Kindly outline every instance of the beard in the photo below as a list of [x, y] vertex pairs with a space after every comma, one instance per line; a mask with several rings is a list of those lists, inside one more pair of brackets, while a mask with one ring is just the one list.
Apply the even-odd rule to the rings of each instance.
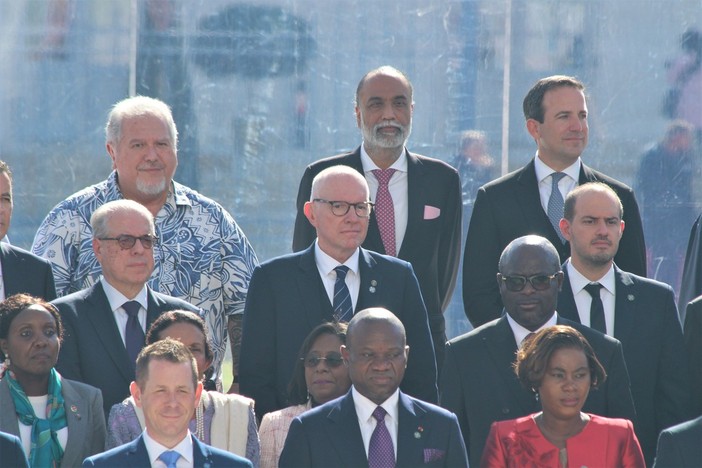
[[[391, 149], [403, 147], [411, 134], [411, 121], [406, 127], [394, 121], [383, 121], [377, 124], [370, 130], [361, 117], [361, 125], [363, 140], [372, 147], [387, 149]], [[385, 127], [392, 127], [400, 130], [394, 134], [384, 134], [379, 130]]]
[[148, 183], [137, 177], [136, 186], [137, 190], [144, 195], [150, 196], [154, 196], [159, 195], [165, 192], [167, 188], [167, 182], [165, 176], [158, 181], [150, 183]]

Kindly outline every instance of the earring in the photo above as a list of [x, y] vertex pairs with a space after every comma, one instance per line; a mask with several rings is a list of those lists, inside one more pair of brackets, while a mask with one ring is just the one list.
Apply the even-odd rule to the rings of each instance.
[[7, 355], [5, 360], [4, 362], [5, 368], [9, 368], [11, 364], [11, 361], [9, 355]]
[[532, 391], [533, 391], [535, 395], [535, 399], [538, 404], [539, 401], [539, 393], [537, 389], [533, 389], [532, 387]]

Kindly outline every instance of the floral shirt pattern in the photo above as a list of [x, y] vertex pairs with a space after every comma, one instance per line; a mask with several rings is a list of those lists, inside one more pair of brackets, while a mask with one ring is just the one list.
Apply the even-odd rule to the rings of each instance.
[[[214, 201], [174, 181], [167, 200], [155, 219], [157, 242], [154, 246], [155, 267], [148, 284], [155, 291], [185, 300], [202, 309], [210, 332], [213, 347], [215, 375], [220, 375], [227, 342], [227, 321], [229, 316], [243, 313], [248, 286], [253, 270], [258, 263], [256, 255], [244, 234], [230, 214]], [[90, 218], [94, 210], [105, 203], [123, 198], [117, 184], [117, 174], [113, 171], [107, 180], [77, 192], [53, 208], [39, 227], [32, 248], [32, 252], [51, 261], [58, 297], [90, 287], [100, 278], [101, 268], [93, 253]]]

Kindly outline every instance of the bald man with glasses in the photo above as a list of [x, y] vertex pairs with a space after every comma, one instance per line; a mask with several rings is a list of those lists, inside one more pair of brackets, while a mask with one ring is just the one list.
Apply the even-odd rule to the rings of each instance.
[[597, 389], [590, 392], [583, 411], [600, 415], [635, 420], [635, 412], [621, 342], [582, 325], [561, 318], [556, 311], [558, 295], [563, 279], [558, 252], [547, 238], [531, 235], [518, 238], [510, 243], [503, 251], [499, 261], [497, 281], [504, 309], [501, 317], [447, 343], [445, 360], [440, 379], [440, 405], [457, 415], [472, 466], [479, 466], [484, 447], [492, 422], [516, 418], [540, 411], [540, 405], [533, 392], [522, 387], [513, 369], [517, 349], [527, 337], [545, 327], [558, 324], [571, 326], [581, 332], [590, 343], [607, 374], [607, 380]]
[[63, 377], [83, 382], [98, 388], [103, 392], [104, 412], [108, 413], [113, 404], [120, 402], [129, 395], [129, 385], [135, 378], [135, 360], [144, 345], [145, 334], [152, 322], [163, 312], [180, 309], [201, 313], [199, 309], [184, 301], [152, 291], [146, 284], [154, 268], [153, 248], [157, 241], [153, 216], [143, 205], [131, 200], [119, 200], [104, 204], [95, 211], [91, 218], [93, 252], [102, 271], [101, 279], [90, 287], [51, 302], [59, 309], [65, 329], [63, 342], [60, 350], [57, 368]]
[[257, 414], [262, 415], [288, 406], [287, 391], [297, 352], [305, 338], [314, 327], [326, 321], [350, 321], [355, 311], [371, 307], [383, 307], [393, 312], [405, 325], [408, 343], [412, 348], [402, 386], [403, 391], [419, 399], [436, 403], [437, 397], [435, 355], [425, 307], [411, 264], [401, 260], [360, 248], [366, 236], [373, 204], [369, 200], [369, 189], [365, 178], [355, 170], [346, 166], [334, 166], [320, 172], [313, 181], [310, 199], [304, 206], [305, 216], [316, 229], [317, 239], [304, 251], [269, 260], [254, 270], [246, 301], [239, 372], [241, 393], [255, 399]]

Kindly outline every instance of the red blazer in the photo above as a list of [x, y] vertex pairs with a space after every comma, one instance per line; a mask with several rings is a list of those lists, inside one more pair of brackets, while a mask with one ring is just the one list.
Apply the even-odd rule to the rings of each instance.
[[[568, 467], [606, 467], [645, 467], [644, 458], [631, 422], [625, 419], [607, 418], [590, 414], [590, 420], [581, 432], [567, 440]], [[482, 467], [547, 467], [560, 468], [559, 459], [559, 450], [544, 437], [533, 418], [534, 414], [520, 418], [492, 423], [480, 465]]]

